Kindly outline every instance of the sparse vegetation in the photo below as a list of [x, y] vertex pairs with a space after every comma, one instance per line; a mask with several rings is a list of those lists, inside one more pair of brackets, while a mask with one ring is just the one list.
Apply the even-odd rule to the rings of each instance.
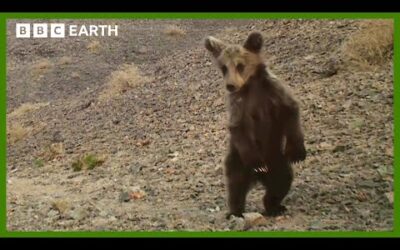
[[101, 93], [99, 97], [101, 100], [108, 99], [123, 93], [132, 88], [140, 84], [148, 82], [150, 78], [143, 76], [137, 66], [133, 64], [124, 64], [116, 71], [112, 72], [110, 76], [105, 90]]
[[11, 71], [15, 70], [18, 66], [18, 64], [15, 60], [9, 59], [7, 61], [7, 70]]
[[97, 54], [100, 52], [101, 46], [100, 42], [96, 40], [95, 41], [91, 41], [87, 46], [87, 50], [88, 49], [90, 53]]
[[182, 36], [186, 34], [185, 30], [183, 30], [183, 29], [176, 25], [168, 25], [165, 30], [164, 33], [170, 36]]
[[88, 169], [92, 169], [99, 165], [101, 165], [104, 161], [103, 159], [99, 159], [97, 156], [93, 155], [87, 155], [84, 159], [84, 163], [86, 164]]
[[55, 159], [59, 156], [62, 156], [64, 153], [64, 147], [63, 143], [53, 143], [44, 148], [44, 149], [39, 155], [40, 158], [45, 161], [50, 161]]
[[43, 159], [37, 158], [34, 160], [34, 165], [36, 168], [40, 168], [44, 166], [44, 162]]
[[30, 130], [30, 129], [18, 123], [16, 123], [7, 126], [7, 138], [8, 143], [12, 144], [17, 142], [23, 139], [29, 134]]
[[81, 171], [83, 166], [83, 164], [81, 160], [76, 160], [78, 161], [74, 161], [71, 166], [72, 166], [73, 171], [78, 172], [76, 171]]
[[31, 112], [37, 110], [41, 108], [49, 105], [48, 101], [47, 103], [25, 103], [21, 105], [21, 106], [17, 108], [9, 114], [7, 116], [8, 119], [19, 117], [29, 112]]
[[60, 57], [58, 60], [58, 65], [62, 67], [65, 67], [65, 65], [68, 65], [72, 63], [72, 58], [68, 56], [62, 56], [64, 57]]
[[64, 200], [56, 200], [52, 202], [52, 208], [57, 211], [61, 214], [66, 214], [64, 213], [70, 209], [70, 205], [69, 202], [68, 202]]
[[17, 142], [33, 134], [35, 134], [43, 129], [46, 125], [46, 124], [42, 122], [38, 122], [34, 124], [26, 125], [18, 121], [12, 121], [12, 122], [8, 120], [6, 128], [7, 132], [7, 143], [12, 144]]
[[75, 79], [80, 79], [81, 78], [79, 73], [75, 72], [72, 72], [71, 75], [72, 78]]
[[46, 58], [43, 58], [35, 62], [31, 65], [31, 75], [33, 79], [37, 81], [38, 80], [40, 79], [47, 73], [52, 69], [53, 65], [50, 60]]
[[74, 172], [75, 171], [80, 171], [84, 169], [91, 170], [98, 166], [102, 165], [105, 161], [105, 156], [103, 155], [99, 155], [89, 154], [85, 156], [78, 159], [73, 162], [72, 162], [71, 166]]
[[350, 37], [344, 44], [342, 48], [342, 52], [345, 60], [345, 64], [350, 67], [355, 67], [362, 70], [373, 70], [380, 67], [392, 58], [393, 44], [393, 35], [394, 33], [393, 20], [380, 20], [378, 21], [364, 21], [360, 30]]

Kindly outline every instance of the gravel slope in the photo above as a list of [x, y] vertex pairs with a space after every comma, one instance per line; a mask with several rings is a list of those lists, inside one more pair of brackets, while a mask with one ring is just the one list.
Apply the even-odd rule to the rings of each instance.
[[[7, 230], [121, 230], [125, 231], [148, 230], [193, 230], [197, 231], [242, 230], [274, 231], [339, 230], [373, 231], [393, 230], [393, 64], [389, 61], [374, 71], [363, 71], [342, 67], [336, 72], [329, 74], [333, 59], [340, 61], [342, 44], [359, 30], [361, 21], [338, 20], [108, 20], [97, 23], [116, 23], [120, 25], [119, 37], [50, 39], [15, 39], [14, 33], [15, 21], [8, 22], [8, 123], [19, 124], [30, 130], [21, 140], [8, 144]], [[290, 86], [300, 101], [308, 154], [306, 161], [295, 166], [295, 178], [292, 190], [283, 203], [288, 207], [287, 215], [276, 218], [260, 218], [258, 212], [262, 211], [262, 188], [258, 186], [248, 195], [246, 220], [235, 218], [229, 221], [223, 216], [227, 210], [223, 172], [223, 161], [227, 146], [228, 134], [226, 129], [225, 92], [220, 73], [203, 47], [202, 39], [209, 34], [233, 43], [242, 43], [251, 30], [261, 31], [265, 37], [265, 56], [273, 71]], [[109, 75], [125, 63], [134, 63], [150, 80], [106, 101], [100, 101], [98, 97], [105, 88]], [[91, 170], [73, 171], [71, 164], [86, 153], [105, 156], [105, 162]], [[20, 115], [11, 115], [22, 103], [48, 103], [44, 106]], [[169, 25], [178, 25], [186, 34], [167, 35]], [[51, 145], [63, 145], [57, 154], [50, 150]], [[36, 66], [45, 59], [46, 63], [35, 72]], [[68, 23], [89, 23], [83, 20], [75, 20]]]

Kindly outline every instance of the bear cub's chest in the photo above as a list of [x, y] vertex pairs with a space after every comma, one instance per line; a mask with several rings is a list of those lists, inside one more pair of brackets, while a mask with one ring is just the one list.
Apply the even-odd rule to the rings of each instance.
[[257, 100], [247, 100], [242, 97], [230, 97], [228, 109], [229, 115], [229, 127], [235, 127], [246, 126], [247, 123], [256, 123], [260, 122], [263, 116], [261, 107], [257, 104]]

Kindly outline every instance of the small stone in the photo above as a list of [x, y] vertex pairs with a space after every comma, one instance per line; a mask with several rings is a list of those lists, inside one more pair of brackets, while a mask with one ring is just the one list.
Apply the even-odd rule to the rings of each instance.
[[66, 154], [73, 154], [74, 152], [72, 148], [66, 148], [66, 152], [65, 150]]
[[379, 166], [377, 170], [377, 171], [381, 177], [383, 177], [387, 176], [389, 171], [388, 172], [388, 167], [383, 165], [384, 166]]
[[392, 205], [394, 201], [394, 197], [393, 192], [387, 192], [389, 193], [385, 193], [385, 195], [391, 205]]
[[53, 217], [57, 217], [59, 215], [58, 211], [54, 210], [50, 210], [47, 215], [48, 217], [52, 218]]
[[150, 144], [150, 140], [146, 139], [142, 140], [141, 140], [136, 143], [136, 146], [141, 146], [139, 147], [143, 146], [146, 146]]
[[[129, 200], [133, 200], [142, 199], [146, 194], [139, 186], [135, 186], [130, 188], [130, 192], [128, 193], [129, 199]], [[125, 196], [124, 198], [126, 198]]]
[[148, 52], [148, 48], [144, 46], [142, 46], [138, 49], [137, 53], [138, 51], [138, 54], [144, 54]]
[[142, 170], [143, 166], [139, 164], [135, 164], [131, 166], [129, 170], [130, 170], [130, 173], [135, 174], [137, 174]]
[[348, 109], [349, 109], [352, 104], [352, 101], [350, 100], [346, 101], [342, 106], [343, 108], [347, 110]]
[[328, 60], [321, 70], [317, 71], [314, 71], [314, 73], [320, 74], [322, 77], [327, 78], [332, 76], [336, 74], [337, 74], [338, 70], [338, 64], [336, 59], [334, 58], [332, 58]]
[[329, 150], [333, 148], [333, 146], [329, 143], [325, 142], [322, 142], [319, 144], [319, 148], [322, 150]]
[[209, 220], [210, 225], [211, 224], [215, 224], [216, 220], [214, 217], [210, 217]]
[[357, 118], [359, 119], [356, 119], [349, 124], [350, 129], [352, 129], [361, 128], [364, 124], [364, 120], [361, 118]]
[[306, 61], [310, 61], [310, 60], [314, 59], [315, 56], [313, 55], [307, 55], [309, 56], [305, 56], [304, 58]]
[[130, 194], [127, 192], [122, 192], [119, 197], [119, 201], [122, 202], [129, 202], [130, 200]]
[[371, 180], [366, 180], [359, 182], [359, 186], [362, 187], [369, 188], [373, 188], [377, 186], [378, 186], [378, 184]]
[[371, 211], [367, 209], [359, 209], [358, 211], [362, 218], [369, 218], [371, 213]]
[[79, 221], [83, 219], [87, 216], [87, 212], [84, 208], [80, 207], [75, 209], [70, 212], [70, 217], [74, 219], [74, 220], [78, 220]]
[[216, 208], [208, 208], [207, 210], [211, 212], [216, 212], [220, 211], [220, 210], [219, 206], [214, 207]]
[[334, 153], [339, 152], [344, 152], [346, 149], [346, 145], [337, 145], [333, 150]]
[[51, 205], [54, 210], [59, 212], [61, 214], [65, 214], [70, 208], [70, 203], [68, 201], [64, 200], [55, 200], [57, 201], [53, 201]]
[[173, 158], [178, 157], [179, 156], [179, 152], [175, 151], [176, 152], [170, 153], [169, 152], [168, 157]]
[[338, 24], [337, 27], [339, 29], [341, 29], [346, 27], [350, 24]]
[[219, 166], [215, 167], [215, 173], [218, 175], [222, 175], [223, 174], [223, 170], [222, 166], [217, 165]]
[[392, 147], [388, 147], [387, 149], [386, 147], [385, 154], [388, 156], [393, 157], [394, 156], [393, 152], [393, 148]]
[[102, 211], [98, 214], [102, 217], [107, 217], [108, 215], [109, 214], [105, 211]]
[[321, 223], [318, 221], [314, 221], [316, 222], [312, 222], [309, 227], [309, 230], [320, 230], [322, 227]]
[[59, 142], [63, 142], [64, 140], [60, 131], [55, 131], [57, 132], [54, 132], [52, 140], [52, 142], [58, 143]]
[[109, 226], [109, 221], [107, 219], [101, 218], [95, 218], [92, 222], [93, 225], [95, 226], [96, 230], [101, 231], [106, 230], [108, 224]]
[[229, 222], [229, 229], [233, 231], [240, 231], [244, 230], [245, 226], [245, 222], [244, 218], [233, 216], [232, 216]]
[[247, 230], [255, 226], [262, 225], [266, 224], [267, 220], [262, 214], [258, 213], [247, 213], [243, 216], [245, 216], [245, 221], [244, 230]]
[[114, 125], [118, 125], [120, 122], [120, 120], [116, 118], [114, 118], [113, 117], [112, 122]]
[[81, 111], [79, 110], [83, 110], [91, 106], [94, 101], [92, 100], [88, 100], [90, 101], [87, 101], [80, 105], [77, 109], [77, 110]]
[[136, 192], [131, 192], [130, 194], [130, 198], [134, 200], [140, 199], [144, 197], [146, 195], [144, 191], [138, 191]]

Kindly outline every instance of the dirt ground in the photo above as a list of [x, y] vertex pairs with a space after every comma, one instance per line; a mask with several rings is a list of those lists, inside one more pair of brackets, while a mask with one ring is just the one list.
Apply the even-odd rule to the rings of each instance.
[[[70, 37], [62, 39], [15, 39], [15, 21], [9, 21], [7, 46], [7, 160], [7, 229], [11, 231], [139, 231], [215, 231], [238, 230], [275, 231], [381, 231], [393, 229], [393, 44], [391, 33], [383, 33], [389, 24], [379, 21], [347, 20], [131, 20], [61, 20], [68, 24], [119, 24], [119, 37]], [[261, 217], [263, 189], [258, 185], [250, 192], [247, 201], [245, 218], [224, 219], [227, 208], [223, 164], [228, 142], [226, 96], [222, 75], [213, 63], [203, 44], [203, 39], [209, 34], [231, 43], [242, 43], [252, 30], [260, 31], [265, 38], [263, 55], [275, 74], [288, 84], [300, 102], [308, 158], [294, 167], [295, 177], [291, 191], [284, 201], [289, 211], [282, 217]], [[50, 24], [59, 20], [42, 20]]]

